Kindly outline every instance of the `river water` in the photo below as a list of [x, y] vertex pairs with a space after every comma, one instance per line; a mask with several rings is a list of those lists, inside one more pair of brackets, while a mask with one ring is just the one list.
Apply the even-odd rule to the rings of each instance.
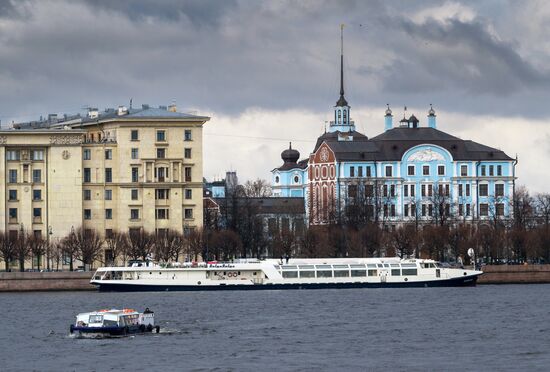
[[[0, 335], [0, 371], [173, 371], [182, 370], [210, 371], [284, 371], [288, 370], [389, 371], [548, 371], [550, 367], [550, 285], [503, 285], [466, 288], [354, 289], [154, 293], [108, 293], [84, 292], [17, 293], [0, 294], [2, 317]], [[68, 328], [76, 313], [111, 307], [152, 308], [162, 333], [115, 339], [78, 339], [69, 336]]]

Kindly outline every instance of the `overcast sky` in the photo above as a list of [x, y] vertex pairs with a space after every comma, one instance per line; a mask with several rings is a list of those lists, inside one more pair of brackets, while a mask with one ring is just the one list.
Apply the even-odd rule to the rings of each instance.
[[385, 104], [390, 103], [398, 122], [405, 106], [425, 124], [430, 102], [437, 111], [438, 128], [465, 139], [470, 139], [504, 150], [509, 156], [519, 156], [518, 180], [533, 192], [549, 191], [550, 127], [550, 4], [546, 1], [409, 1], [182, 1], [168, 0], [12, 1], [0, 0], [0, 117], [3, 127], [12, 121], [31, 120], [50, 113], [74, 113], [86, 106], [105, 108], [127, 103], [165, 105], [175, 102], [180, 110], [212, 116], [204, 135], [205, 176], [210, 179], [230, 169], [237, 170], [240, 180], [269, 177], [269, 171], [281, 164], [280, 153], [291, 142], [306, 158], [331, 115], [339, 91], [339, 24], [345, 23], [345, 74], [346, 96], [359, 131], [373, 137], [382, 131]]

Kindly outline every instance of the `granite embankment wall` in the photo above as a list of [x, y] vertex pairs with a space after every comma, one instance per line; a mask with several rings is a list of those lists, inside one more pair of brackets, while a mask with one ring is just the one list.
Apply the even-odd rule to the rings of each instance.
[[550, 265], [488, 265], [481, 268], [484, 273], [478, 280], [478, 284], [525, 284], [546, 283], [550, 283]]
[[87, 290], [93, 290], [96, 288], [89, 283], [94, 272], [2, 272], [0, 275], [0, 292], [15, 291], [19, 292], [28, 291], [64, 291]]

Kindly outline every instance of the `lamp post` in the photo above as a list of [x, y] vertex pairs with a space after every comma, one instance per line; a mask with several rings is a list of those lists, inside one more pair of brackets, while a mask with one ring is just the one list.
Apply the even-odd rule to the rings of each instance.
[[52, 226], [48, 226], [47, 239], [47, 252], [46, 250], [47, 256], [46, 258], [47, 268], [48, 273], [50, 270], [50, 263], [51, 255], [50, 257], [51, 247], [51, 235], [53, 235]]

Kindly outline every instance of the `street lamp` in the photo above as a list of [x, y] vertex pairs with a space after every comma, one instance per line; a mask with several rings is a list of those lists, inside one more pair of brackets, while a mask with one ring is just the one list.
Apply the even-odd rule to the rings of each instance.
[[47, 263], [47, 270], [49, 273], [50, 269], [50, 263], [51, 241], [51, 235], [53, 235], [52, 226], [48, 226], [47, 239], [47, 252], [46, 250], [47, 255], [46, 259]]

